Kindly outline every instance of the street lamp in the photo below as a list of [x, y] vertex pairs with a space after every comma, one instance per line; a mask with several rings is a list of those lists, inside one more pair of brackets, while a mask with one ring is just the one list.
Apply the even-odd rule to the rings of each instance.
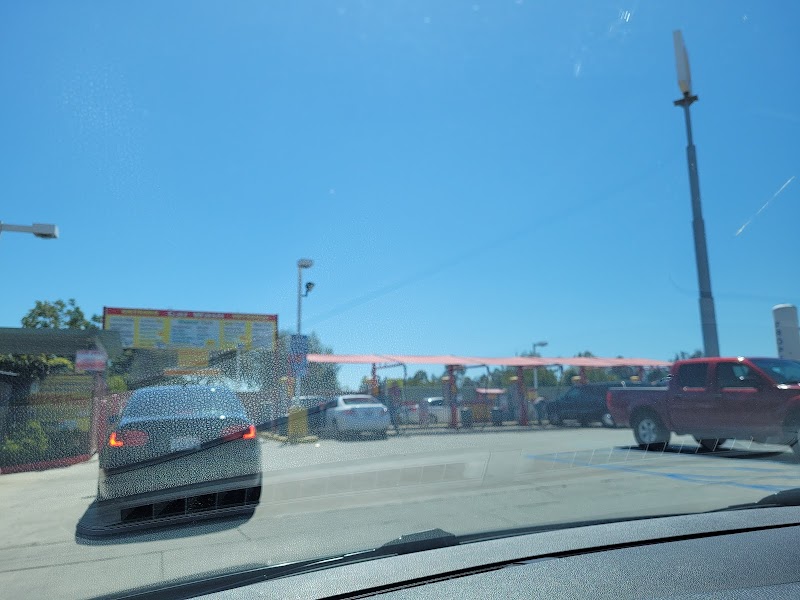
[[[548, 341], [541, 341], [533, 343], [532, 352], [533, 356], [536, 357], [536, 347], [544, 347], [548, 345]], [[538, 367], [534, 367], [534, 392], [538, 397]]]
[[719, 346], [715, 313], [715, 307], [711, 289], [709, 262], [706, 241], [705, 228], [702, 214], [696, 151], [693, 141], [690, 112], [690, 105], [699, 99], [693, 95], [688, 57], [680, 29], [673, 32], [678, 85], [683, 95], [681, 99], [674, 101], [674, 105], [682, 107], [684, 111], [687, 139], [687, 156], [693, 218], [693, 229], [700, 298], [699, 299], [701, 322], [705, 356], [714, 357], [719, 356]]
[[45, 239], [58, 239], [58, 227], [53, 224], [45, 224], [35, 223], [30, 226], [7, 224], [0, 222], [0, 234], [4, 231], [26, 233], [30, 233], [37, 237]]
[[307, 296], [314, 287], [314, 282], [307, 282], [305, 288], [305, 293], [303, 293], [302, 270], [310, 268], [313, 266], [313, 260], [309, 259], [300, 259], [297, 261], [298, 273], [297, 298], [297, 334], [301, 335], [301, 324], [302, 302], [302, 298]]

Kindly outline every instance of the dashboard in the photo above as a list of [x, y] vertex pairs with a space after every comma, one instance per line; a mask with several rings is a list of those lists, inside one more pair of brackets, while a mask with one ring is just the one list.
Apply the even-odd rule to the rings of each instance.
[[800, 598], [800, 508], [780, 507], [636, 520], [515, 536], [396, 556], [278, 579], [200, 597], [217, 599], [284, 598], [384, 598], [389, 599], [496, 598], [505, 600], [519, 598]]

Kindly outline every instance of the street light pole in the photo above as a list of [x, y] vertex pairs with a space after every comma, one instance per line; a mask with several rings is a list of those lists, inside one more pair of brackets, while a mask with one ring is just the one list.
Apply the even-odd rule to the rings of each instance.
[[[548, 341], [542, 341], [533, 343], [532, 353], [535, 358], [536, 355], [536, 347], [544, 347], [548, 345]], [[534, 392], [538, 397], [538, 367], [534, 367]]]
[[[313, 267], [313, 260], [309, 259], [300, 259], [297, 261], [298, 273], [297, 306], [297, 336], [301, 335], [302, 298], [308, 295], [315, 285], [311, 282], [307, 282], [305, 288], [305, 293], [303, 293], [302, 273], [303, 269], [307, 269]], [[303, 375], [299, 372], [295, 372], [295, 397], [300, 398], [302, 389], [302, 379]]]
[[690, 111], [691, 104], [697, 101], [698, 97], [692, 94], [690, 70], [686, 51], [680, 31], [674, 31], [673, 36], [679, 87], [683, 95], [681, 99], [674, 101], [674, 105], [682, 107], [684, 112], [687, 140], [687, 157], [693, 219], [693, 231], [699, 290], [699, 304], [705, 357], [719, 357], [719, 345], [714, 303], [711, 287], [709, 263], [704, 222], [702, 212], [696, 151], [693, 140]]
[[313, 260], [309, 259], [299, 259], [297, 262], [298, 271], [297, 292], [297, 334], [300, 335], [301, 333], [302, 298], [308, 295], [313, 287], [313, 283], [309, 282], [305, 294], [303, 293], [302, 276], [302, 270], [313, 267]]
[[300, 335], [301, 333], [301, 325], [302, 303], [302, 269], [298, 264], [298, 269], [297, 292], [297, 334]]

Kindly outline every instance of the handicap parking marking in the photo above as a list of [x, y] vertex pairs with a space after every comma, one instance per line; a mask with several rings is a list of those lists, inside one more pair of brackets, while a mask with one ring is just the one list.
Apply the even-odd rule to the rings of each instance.
[[[570, 468], [577, 467], [620, 472], [664, 478], [693, 484], [723, 486], [771, 492], [775, 492], [800, 487], [800, 472], [792, 473], [779, 468], [765, 465], [763, 469], [720, 464], [715, 465], [714, 469], [739, 471], [744, 470], [760, 472], [765, 475], [759, 479], [774, 479], [781, 476], [789, 480], [784, 485], [764, 483], [750, 483], [737, 480], [733, 474], [693, 473], [675, 469], [675, 464], [657, 464], [658, 457], [668, 456], [677, 460], [685, 459], [685, 466], [708, 467], [710, 463], [694, 461], [689, 455], [667, 452], [643, 452], [629, 448], [612, 448], [610, 452], [605, 449], [589, 451], [564, 452], [551, 454], [526, 454], [526, 459], [548, 463], [553, 467], [560, 465]], [[638, 460], [630, 461], [631, 450], [642, 454]], [[594, 462], [598, 457], [603, 457], [600, 462]], [[613, 458], [621, 458], [617, 462]]]

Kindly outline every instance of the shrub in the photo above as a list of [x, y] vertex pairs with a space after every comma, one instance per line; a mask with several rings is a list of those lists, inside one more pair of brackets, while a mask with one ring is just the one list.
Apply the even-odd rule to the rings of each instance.
[[39, 422], [31, 420], [13, 430], [0, 447], [0, 465], [7, 466], [43, 460], [48, 450], [49, 442], [47, 435]]

